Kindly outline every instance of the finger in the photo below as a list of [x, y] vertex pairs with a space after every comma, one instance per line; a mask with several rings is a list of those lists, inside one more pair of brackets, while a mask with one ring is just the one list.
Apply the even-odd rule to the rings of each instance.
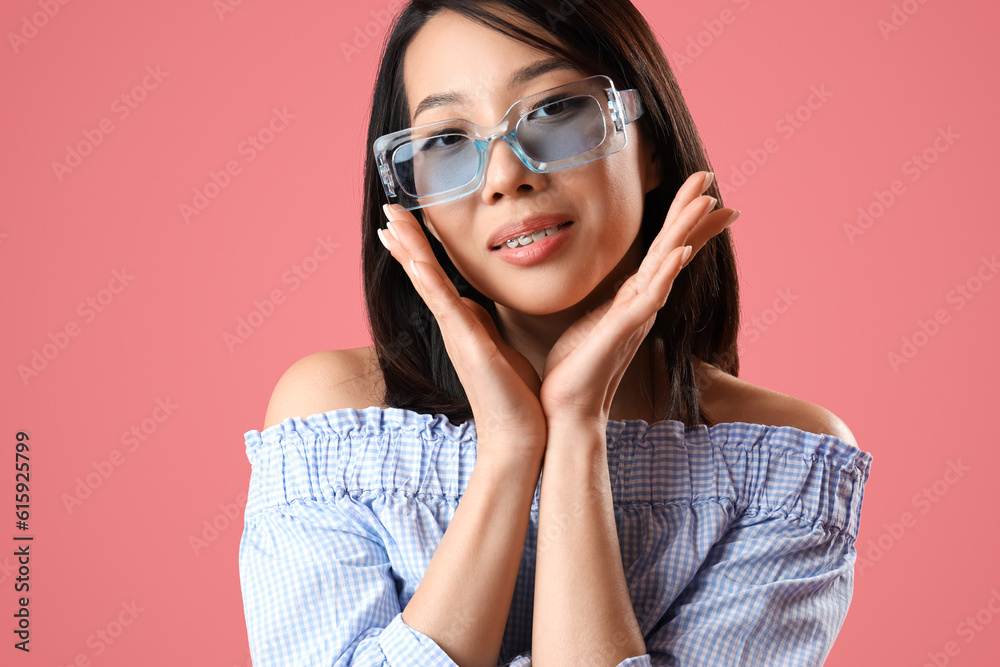
[[[650, 276], [645, 288], [622, 300], [621, 304], [615, 303], [616, 307], [620, 306], [621, 314], [611, 318], [604, 318], [600, 323], [610, 341], [619, 346], [629, 347], [624, 341], [632, 341], [637, 346], [648, 333], [658, 311], [664, 306], [674, 282], [684, 263], [685, 247], [680, 247], [672, 250], [658, 267], [654, 275]], [[639, 334], [638, 342], [631, 340]]]
[[[710, 238], [729, 226], [739, 217], [739, 212], [729, 209], [708, 212], [716, 203], [713, 197], [703, 196], [689, 203], [672, 227], [662, 229], [655, 239], [637, 271], [625, 281], [616, 294], [615, 301], [617, 306], [626, 310], [640, 309], [632, 315], [629, 326], [638, 320], [644, 320], [647, 315], [649, 304], [656, 304], [655, 309], [659, 309], [666, 300], [675, 278], [683, 267], [687, 265], [698, 251]], [[632, 302], [641, 294], [647, 297], [645, 305], [633, 306]], [[684, 246], [691, 246], [692, 250], [687, 260], [683, 260]], [[664, 291], [664, 275], [669, 277]]]
[[[663, 265], [651, 281], [650, 288], [646, 293], [652, 303], [654, 312], [662, 308], [666, 301], [676, 279], [684, 265], [694, 256], [695, 250], [693, 246], [682, 246], [673, 250]], [[685, 255], [687, 247], [691, 248], [690, 254], [685, 260]]]
[[[623, 305], [632, 311], [630, 322], [639, 321], [663, 307], [676, 278], [684, 267], [691, 262], [694, 256], [711, 238], [730, 226], [739, 218], [740, 212], [727, 208], [711, 212], [695, 220], [694, 227], [678, 245], [671, 246], [668, 240], [658, 239], [651, 247], [639, 270], [624, 283], [618, 294], [623, 295]], [[692, 246], [691, 254], [684, 260], [685, 246]], [[691, 223], [689, 219], [679, 224], [690, 227]], [[691, 216], [697, 216], [696, 211], [692, 209]]]
[[400, 263], [410, 278], [421, 297], [427, 302], [427, 294], [421, 290], [421, 286], [415, 278], [418, 271], [425, 278], [424, 274], [434, 273], [441, 278], [440, 285], [458, 297], [458, 291], [447, 277], [437, 260], [422, 229], [411, 212], [383, 207], [387, 218], [387, 227], [380, 234], [393, 255]]
[[[638, 294], [646, 293], [651, 287], [651, 283], [655, 277], [664, 267], [665, 262], [669, 260], [671, 252], [682, 245], [693, 245], [688, 242], [670, 244], [670, 234], [663, 228], [651, 245], [636, 272], [628, 277], [616, 294], [616, 298], [626, 302]], [[694, 208], [690, 211], [685, 211], [685, 217], [680, 224], [690, 226], [690, 218], [697, 215], [700, 210], [712, 205], [710, 197], [708, 202], [696, 203]], [[674, 228], [675, 241], [680, 232]], [[694, 247], [691, 256], [698, 250]]]
[[685, 245], [693, 245], [687, 240], [693, 231], [717, 203], [714, 198], [707, 196], [701, 196], [689, 203], [670, 226], [664, 226], [653, 241], [647, 254], [640, 266], [640, 272], [643, 276], [641, 290], [647, 284], [650, 277], [655, 273], [665, 257], [675, 248]]
[[590, 353], [601, 356], [610, 349], [634, 353], [652, 325], [652, 319], [665, 302], [674, 280], [682, 268], [684, 246], [667, 252], [662, 262], [656, 265], [654, 274], [645, 276], [642, 284], [638, 273], [629, 278], [610, 303], [603, 304], [604, 311], [597, 321], [592, 332], [582, 342], [579, 348], [583, 354]]
[[[674, 281], [679, 274], [685, 262], [684, 257], [686, 246], [680, 246], [670, 250], [655, 272], [649, 277], [647, 285], [628, 303], [628, 320], [635, 326], [645, 323], [663, 307], [673, 286]], [[692, 246], [691, 254], [692, 258], [695, 250]]]
[[741, 215], [740, 211], [728, 208], [724, 208], [713, 211], [706, 215], [689, 235], [686, 240], [686, 244], [693, 247], [692, 255], [684, 265], [689, 264], [697, 252], [706, 245], [711, 238], [719, 234], [733, 224]]
[[438, 274], [454, 294], [458, 297], [458, 291], [446, 276], [438, 261], [423, 229], [412, 213], [408, 211], [404, 211], [387, 206], [383, 208], [387, 218], [387, 228], [392, 236], [400, 242], [408, 255], [414, 262], [427, 264], [429, 268]]
[[691, 175], [685, 182], [678, 191], [673, 200], [665, 218], [664, 227], [669, 227], [675, 219], [687, 205], [709, 188], [714, 181], [714, 174], [707, 171], [699, 171]]
[[425, 303], [430, 307], [430, 295], [420, 279], [415, 263], [404, 245], [386, 228], [378, 228], [377, 233], [381, 241], [394, 259], [398, 261], [404, 272], [410, 280], [414, 289]]
[[[471, 349], [494, 354], [489, 343], [493, 342], [493, 335], [470, 306], [478, 306], [475, 302], [462, 298], [439, 264], [419, 224], [411, 213], [392, 209], [385, 209], [391, 220], [381, 234], [394, 257], [400, 262], [421, 298], [437, 321], [450, 357], [454, 359]], [[482, 315], [489, 317], [483, 310]]]
[[423, 262], [413, 262], [417, 269], [415, 286], [437, 322], [446, 350], [464, 386], [470, 386], [480, 369], [495, 365], [500, 352], [492, 333], [472, 307], [479, 305], [469, 299], [458, 296], [451, 281], [437, 272], [429, 265]]
[[636, 273], [627, 280], [619, 291], [631, 290], [636, 293], [640, 293], [647, 289], [651, 280], [667, 258], [670, 248], [663, 242], [658, 243], [654, 240]]
[[717, 203], [714, 197], [706, 195], [695, 199], [682, 210], [670, 227], [664, 227], [656, 237], [652, 244], [664, 243], [667, 247], [667, 252], [682, 245], [691, 245], [686, 241], [696, 227], [710, 214]]
[[[689, 209], [692, 205], [701, 208], [702, 214], [715, 205], [713, 198], [699, 197], [714, 181], [714, 174], [707, 171], [700, 171], [691, 175], [681, 187], [670, 206], [664, 223], [653, 242], [647, 255], [637, 272], [636, 291], [642, 291], [646, 287], [651, 276], [655, 274], [662, 262], [670, 251], [670, 247], [662, 247], [662, 240], [680, 215], [695, 215]], [[694, 247], [695, 252], [706, 242], [710, 235], [701, 240], [700, 244]]]

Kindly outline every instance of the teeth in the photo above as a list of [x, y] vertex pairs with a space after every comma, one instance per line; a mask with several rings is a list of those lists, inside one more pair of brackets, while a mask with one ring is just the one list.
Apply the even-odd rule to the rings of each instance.
[[522, 235], [518, 237], [512, 238], [506, 241], [507, 248], [515, 248], [525, 246], [530, 244], [556, 232], [557, 228], [556, 226], [536, 231], [531, 234]]

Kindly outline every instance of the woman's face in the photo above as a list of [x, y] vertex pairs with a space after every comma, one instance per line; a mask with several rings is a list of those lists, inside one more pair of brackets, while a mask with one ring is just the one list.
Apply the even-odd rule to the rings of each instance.
[[[421, 209], [427, 228], [442, 244], [452, 262], [470, 284], [499, 305], [527, 314], [550, 314], [580, 305], [593, 308], [612, 296], [619, 282], [638, 267], [644, 253], [639, 234], [644, 195], [659, 183], [650, 148], [641, 139], [636, 122], [628, 125], [628, 147], [605, 158], [555, 172], [537, 174], [524, 165], [501, 139], [492, 141], [483, 186], [477, 191], [458, 200]], [[412, 126], [459, 117], [482, 126], [494, 126], [513, 103], [531, 94], [593, 75], [566, 62], [514, 83], [511, 78], [521, 69], [549, 59], [553, 56], [444, 9], [422, 26], [405, 53], [404, 76]], [[557, 214], [551, 221], [572, 221], [533, 246], [536, 251], [548, 249], [542, 259], [526, 264], [509, 261], [513, 254], [504, 243], [497, 251], [497, 234], [503, 226], [540, 214]], [[454, 92], [454, 100], [422, 110], [415, 118], [412, 113], [425, 98]], [[538, 29], [520, 20], [520, 24], [538, 34]]]

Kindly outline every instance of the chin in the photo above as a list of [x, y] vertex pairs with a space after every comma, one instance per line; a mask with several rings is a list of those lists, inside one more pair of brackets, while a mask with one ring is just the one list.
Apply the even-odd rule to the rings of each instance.
[[[562, 314], [580, 308], [582, 304], [590, 300], [588, 293], [576, 298], [561, 290], [559, 294], [548, 296], [539, 293], [533, 298], [518, 298], [510, 300], [497, 300], [496, 303], [505, 307], [510, 310], [527, 315], [540, 316]], [[592, 309], [601, 304], [597, 303]], [[582, 312], [578, 316], [586, 314]]]

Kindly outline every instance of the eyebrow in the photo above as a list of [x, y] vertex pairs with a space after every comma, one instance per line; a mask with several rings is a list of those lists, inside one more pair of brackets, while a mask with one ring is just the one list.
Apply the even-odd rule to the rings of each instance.
[[[577, 67], [563, 58], [555, 57], [533, 63], [518, 70], [509, 78], [509, 87], [516, 87], [551, 71], [562, 69], [577, 69]], [[414, 121], [423, 112], [434, 108], [466, 102], [467, 97], [461, 93], [452, 91], [441, 93], [433, 94], [423, 99], [417, 106], [413, 117]]]

